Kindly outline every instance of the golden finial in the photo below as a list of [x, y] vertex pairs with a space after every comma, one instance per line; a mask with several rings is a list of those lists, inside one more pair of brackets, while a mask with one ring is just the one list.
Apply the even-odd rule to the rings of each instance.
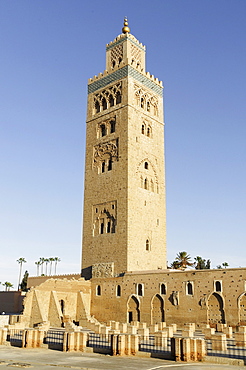
[[130, 28], [128, 26], [127, 16], [126, 18], [125, 16], [124, 21], [124, 27], [122, 28], [122, 32], [125, 33], [130, 33]]

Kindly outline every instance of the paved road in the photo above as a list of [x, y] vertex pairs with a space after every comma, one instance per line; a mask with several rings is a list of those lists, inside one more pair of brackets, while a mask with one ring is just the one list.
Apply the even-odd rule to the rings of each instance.
[[74, 352], [68, 353], [43, 349], [24, 349], [13, 347], [0, 346], [0, 370], [7, 370], [21, 368], [28, 368], [38, 370], [54, 370], [54, 367], [58, 369], [65, 370], [69, 368], [80, 370], [134, 370], [138, 369], [143, 370], [179, 370], [183, 369], [188, 370], [217, 370], [221, 369], [226, 370], [245, 370], [245, 367], [222, 365], [218, 365], [205, 363], [183, 364], [170, 361], [151, 358], [123, 357], [114, 357], [97, 354], [86, 354]]

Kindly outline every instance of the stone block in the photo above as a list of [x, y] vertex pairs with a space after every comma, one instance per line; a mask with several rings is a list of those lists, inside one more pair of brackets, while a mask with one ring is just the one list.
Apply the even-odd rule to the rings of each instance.
[[227, 347], [226, 334], [217, 333], [213, 335], [211, 335], [212, 345], [212, 350], [222, 351], [226, 351], [227, 349]]

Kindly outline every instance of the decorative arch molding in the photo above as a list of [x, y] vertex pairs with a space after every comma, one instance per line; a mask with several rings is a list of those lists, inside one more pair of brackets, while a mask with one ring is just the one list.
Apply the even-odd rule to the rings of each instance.
[[140, 321], [140, 301], [138, 297], [136, 295], [132, 294], [133, 295], [130, 295], [127, 301], [127, 322], [129, 323], [133, 321]]
[[136, 170], [136, 175], [138, 179], [139, 185], [139, 187], [144, 188], [142, 189], [148, 190], [155, 193], [159, 193], [159, 185], [157, 173], [155, 167], [152, 162], [149, 158], [143, 158], [139, 163]]
[[245, 291], [239, 295], [237, 300], [238, 310], [238, 320], [239, 324], [245, 326], [246, 324], [246, 291]]
[[225, 305], [225, 301], [223, 296], [220, 292], [212, 291], [208, 296], [207, 302], [208, 312], [207, 319], [208, 317], [208, 322], [211, 326], [215, 327], [217, 323], [224, 323], [226, 322], [225, 317], [225, 313], [224, 309]]
[[151, 300], [151, 323], [154, 324], [165, 321], [164, 298], [163, 300], [163, 297], [158, 293], [154, 295]]

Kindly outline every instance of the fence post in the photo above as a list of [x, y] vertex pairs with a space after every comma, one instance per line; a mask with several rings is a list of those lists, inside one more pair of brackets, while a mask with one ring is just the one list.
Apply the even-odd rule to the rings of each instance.
[[175, 361], [180, 361], [181, 359], [181, 338], [177, 338], [173, 337], [172, 339], [171, 337], [171, 349], [172, 355]]
[[118, 355], [122, 356], [125, 355], [126, 347], [126, 335], [122, 334], [118, 335]]
[[68, 348], [68, 334], [69, 334], [68, 332], [64, 332], [63, 341], [63, 351], [66, 352], [67, 352]]
[[136, 355], [137, 351], [138, 353], [139, 347], [139, 336], [134, 334], [130, 335], [131, 339], [130, 338], [131, 342], [131, 353], [132, 355]]
[[2, 328], [1, 330], [0, 328], [0, 345], [4, 344], [5, 341], [6, 343], [7, 335], [7, 330], [6, 328]]
[[76, 333], [72, 332], [68, 332], [70, 333], [66, 333], [68, 334], [67, 347], [67, 351], [70, 352], [74, 350], [74, 334]]
[[206, 355], [206, 349], [205, 340], [200, 338], [198, 338], [196, 339], [197, 343], [197, 361], [202, 361]]
[[189, 338], [182, 338], [181, 343], [182, 348], [181, 359], [186, 362], [190, 361], [191, 359], [191, 352], [190, 354], [191, 350], [191, 339]]
[[156, 333], [154, 337], [155, 342], [155, 346], [166, 347], [167, 347], [167, 332], [158, 332], [160, 333]]
[[22, 348], [25, 348], [26, 347], [27, 339], [27, 330], [23, 330], [22, 335]]
[[[32, 348], [33, 342], [33, 331], [32, 329], [28, 329], [27, 331], [26, 329], [26, 333], [25, 338], [26, 338], [24, 347], [28, 348]], [[22, 344], [23, 346], [23, 342], [22, 340]]]
[[82, 352], [84, 352], [87, 345], [88, 337], [88, 333], [86, 332], [80, 332], [79, 350]]
[[117, 335], [111, 334], [111, 353], [113, 356], [117, 355]]

